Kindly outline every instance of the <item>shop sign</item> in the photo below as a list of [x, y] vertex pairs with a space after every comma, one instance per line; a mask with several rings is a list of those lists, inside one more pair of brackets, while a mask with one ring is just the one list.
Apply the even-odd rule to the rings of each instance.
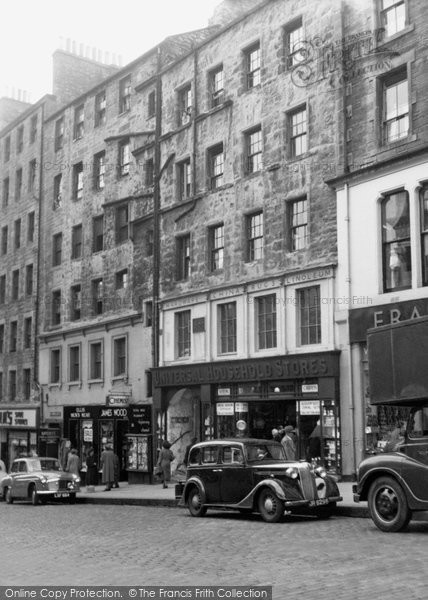
[[333, 270], [329, 267], [319, 269], [287, 275], [284, 280], [284, 285], [292, 285], [298, 283], [302, 283], [321, 279], [325, 278], [329, 278], [333, 276]]
[[92, 418], [91, 409], [93, 407], [74, 407], [74, 408], [70, 413], [69, 419], [85, 419]]
[[93, 441], [93, 432], [92, 428], [86, 428], [84, 429], [83, 430], [83, 438], [84, 442], [88, 442], [92, 443]]
[[55, 406], [57, 407], [49, 407], [45, 406], [44, 409], [44, 421], [47, 422], [62, 422], [63, 418], [63, 407]]
[[40, 430], [40, 440], [46, 442], [54, 442], [58, 440], [60, 436], [60, 433], [58, 429], [48, 429], [44, 430]]
[[152, 405], [145, 404], [147, 405], [134, 405], [130, 406], [128, 410], [129, 422], [129, 429], [130, 433], [137, 434], [152, 434]]
[[319, 415], [320, 413], [320, 402], [317, 400], [307, 400], [305, 401], [300, 401], [300, 415]]
[[128, 406], [130, 397], [129, 395], [116, 394], [114, 395], [108, 395], [106, 399], [106, 402], [107, 406], [116, 406], [114, 407], [123, 406]]
[[102, 418], [128, 418], [128, 409], [124, 407], [125, 408], [116, 408], [108, 407], [106, 408], [101, 408], [99, 417]]
[[216, 411], [217, 415], [223, 416], [227, 416], [234, 415], [234, 403], [232, 402], [221, 402], [216, 404]]
[[189, 423], [190, 421], [190, 417], [186, 416], [174, 416], [172, 417], [171, 418], [171, 423], [176, 424], [180, 424]]
[[229, 388], [221, 388], [219, 387], [217, 391], [218, 396], [230, 396], [231, 394], [231, 389]]
[[302, 384], [302, 393], [318, 393], [318, 384]]
[[248, 403], [244, 402], [238, 402], [236, 403], [235, 404], [235, 413], [241, 413], [248, 412]]
[[4, 410], [0, 410], [0, 426], [14, 427], [18, 427], [37, 428], [37, 409], [19, 410], [12, 410], [6, 409]]

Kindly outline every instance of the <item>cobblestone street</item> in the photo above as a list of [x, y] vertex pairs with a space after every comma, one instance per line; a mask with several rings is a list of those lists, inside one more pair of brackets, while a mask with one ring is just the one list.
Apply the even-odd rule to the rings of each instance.
[[279, 524], [266, 524], [256, 516], [247, 517], [239, 514], [208, 512], [206, 519], [191, 518], [186, 510], [175, 508], [80, 505], [51, 505], [35, 507], [24, 503], [16, 503], [12, 506], [0, 503], [0, 516], [2, 543], [0, 585], [7, 585], [244, 585], [272, 585], [274, 599], [379, 599], [426, 599], [426, 570], [428, 522], [412, 522], [408, 531], [398, 534], [381, 534], [369, 519], [335, 518], [322, 522], [312, 518], [287, 517]]

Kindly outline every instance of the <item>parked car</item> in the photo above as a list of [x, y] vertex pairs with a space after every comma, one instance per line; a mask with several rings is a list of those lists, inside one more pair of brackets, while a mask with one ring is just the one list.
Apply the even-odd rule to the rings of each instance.
[[0, 498], [2, 497], [2, 493], [1, 482], [6, 476], [7, 478], [7, 473], [5, 465], [5, 464], [0, 458]]
[[274, 441], [235, 438], [208, 441], [195, 444], [190, 451], [186, 480], [179, 506], [186, 506], [193, 517], [203, 517], [208, 508], [225, 508], [247, 513], [258, 512], [266, 522], [277, 522], [286, 511], [303, 513], [308, 511], [321, 518], [328, 518], [333, 513], [337, 502], [342, 500], [335, 480], [322, 467], [315, 467], [305, 461], [287, 461], [281, 444]]
[[353, 488], [355, 502], [367, 501], [371, 517], [376, 526], [383, 531], [390, 532], [400, 531], [406, 527], [412, 516], [412, 511], [428, 511], [428, 401], [416, 403], [410, 413], [404, 438], [397, 446], [393, 452], [380, 454], [363, 460], [359, 466], [357, 481]]
[[16, 499], [28, 499], [36, 506], [40, 501], [43, 505], [48, 500], [66, 500], [71, 503], [75, 502], [76, 494], [80, 488], [80, 478], [73, 474], [63, 471], [58, 460], [54, 458], [30, 457], [32, 458], [19, 458], [14, 460], [11, 466], [10, 472], [0, 483], [1, 492], [7, 503], [11, 504]]

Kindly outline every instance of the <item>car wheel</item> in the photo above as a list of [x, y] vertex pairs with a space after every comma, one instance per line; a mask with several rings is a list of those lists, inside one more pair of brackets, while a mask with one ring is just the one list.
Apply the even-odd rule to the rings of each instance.
[[71, 493], [68, 500], [69, 504], [75, 504], [76, 502], [76, 495], [75, 493]]
[[13, 503], [13, 499], [11, 491], [11, 488], [7, 487], [4, 491], [4, 493], [5, 499], [7, 504], [11, 504]]
[[30, 496], [32, 505], [34, 506], [38, 505], [39, 501], [39, 497], [37, 493], [36, 487], [33, 484], [30, 489]]
[[330, 503], [329, 505], [318, 507], [315, 512], [316, 517], [319, 519], [329, 519], [335, 512], [336, 507], [336, 503], [334, 502], [335, 503]]
[[368, 496], [368, 505], [371, 517], [376, 526], [381, 530], [387, 532], [398, 532], [405, 528], [410, 520], [411, 515], [403, 489], [395, 479], [388, 477], [382, 477], [374, 481], [370, 488]]
[[258, 499], [258, 505], [259, 511], [264, 521], [272, 523], [277, 521], [281, 518], [284, 513], [284, 505], [282, 500], [278, 498], [274, 491], [269, 488], [264, 488], [261, 492]]
[[206, 510], [208, 510], [204, 506], [202, 502], [202, 496], [199, 488], [195, 486], [196, 487], [192, 487], [188, 495], [187, 504], [190, 514], [195, 517], [202, 517], [206, 514]]

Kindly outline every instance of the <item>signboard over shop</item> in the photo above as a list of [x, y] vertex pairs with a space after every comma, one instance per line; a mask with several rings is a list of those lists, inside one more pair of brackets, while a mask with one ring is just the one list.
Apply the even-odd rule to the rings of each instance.
[[7, 427], [36, 428], [38, 425], [38, 409], [24, 409], [20, 410], [16, 409], [2, 409], [0, 412], [0, 427]]
[[262, 359], [225, 361], [213, 363], [189, 365], [173, 367], [164, 367], [153, 369], [153, 382], [155, 387], [209, 383], [255, 381], [277, 379], [290, 379], [314, 377], [327, 377], [338, 376], [339, 372], [338, 352], [330, 352], [296, 355], [288, 355], [280, 357]]
[[319, 415], [320, 413], [320, 402], [317, 400], [306, 400], [304, 401], [300, 401], [299, 405], [300, 409], [300, 415]]

